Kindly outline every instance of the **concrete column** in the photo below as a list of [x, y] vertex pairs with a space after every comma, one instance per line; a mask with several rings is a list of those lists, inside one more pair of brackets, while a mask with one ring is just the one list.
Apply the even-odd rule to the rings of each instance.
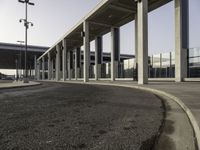
[[34, 58], [34, 62], [35, 74], [35, 78], [37, 81], [37, 69], [38, 71], [37, 66], [37, 58], [35, 54]]
[[187, 50], [189, 47], [189, 4], [188, 0], [175, 0], [175, 74], [176, 82], [180, 82], [184, 80], [183, 79], [187, 77]]
[[58, 45], [56, 45], [56, 81], [59, 81], [60, 79], [60, 46]]
[[138, 84], [147, 84], [148, 82], [148, 0], [141, 0], [137, 2], [137, 18], [138, 22], [137, 27], [137, 33], [138, 39], [137, 37], [138, 43], [137, 41], [138, 51], [138, 55], [137, 53], [138, 59]]
[[65, 38], [62, 42], [63, 46], [62, 57], [63, 63], [62, 67], [63, 65], [63, 81], [67, 80], [66, 79], [66, 58], [67, 44]]
[[51, 79], [54, 80], [54, 60], [52, 58], [51, 63]]
[[79, 47], [76, 49], [77, 53], [77, 77], [80, 78], [80, 74], [81, 62], [81, 48]]
[[52, 74], [51, 68], [52, 70], [51, 65], [51, 56], [49, 51], [48, 56], [48, 80], [51, 80], [52, 75], [51, 72]]
[[135, 56], [134, 67], [135, 69], [134, 80], [138, 81], [138, 31], [137, 33], [138, 29], [138, 15], [136, 12], [135, 17]]
[[75, 76], [75, 80], [77, 80], [77, 53], [76, 48], [74, 52], [75, 57], [74, 64]]
[[173, 77], [172, 72], [172, 52], [170, 52], [170, 64], [169, 73], [169, 77]]
[[37, 63], [37, 80], [40, 80], [40, 60], [38, 60]]
[[102, 47], [102, 36], [98, 36], [100, 37], [96, 37], [95, 42], [95, 80], [98, 80], [101, 76], [101, 71], [102, 57], [102, 50], [103, 52]]
[[162, 76], [162, 53], [160, 53], [160, 62], [159, 75], [160, 79]]
[[71, 80], [71, 58], [70, 53], [72, 52], [68, 51], [67, 51], [68, 65], [68, 80]]
[[84, 82], [88, 82], [89, 80], [89, 73], [90, 57], [90, 48], [89, 33], [89, 24], [86, 20], [83, 24], [83, 33], [84, 31], [83, 40], [84, 56], [84, 73], [83, 77], [84, 75], [83, 79], [84, 77]]
[[46, 79], [45, 78], [45, 59], [46, 58], [42, 57], [42, 80]]
[[70, 68], [71, 76], [72, 76], [74, 65], [74, 55], [73, 51], [70, 51]]
[[115, 78], [118, 77], [118, 73], [119, 75], [118, 70], [119, 72], [118, 68], [120, 67], [118, 67], [120, 60], [120, 33], [119, 28], [111, 28], [111, 43], [112, 41], [111, 46], [111, 81], [115, 81]]
[[79, 76], [80, 66], [80, 48], [76, 48], [75, 51], [75, 79], [76, 81]]
[[154, 77], [154, 68], [153, 70], [154, 66], [154, 58], [152, 54], [151, 58], [151, 62], [152, 70], [152, 74], [151, 78]]

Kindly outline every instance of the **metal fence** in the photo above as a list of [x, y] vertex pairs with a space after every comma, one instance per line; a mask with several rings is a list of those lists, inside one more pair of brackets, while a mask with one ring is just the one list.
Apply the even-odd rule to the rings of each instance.
[[188, 62], [188, 77], [194, 77], [192, 78], [196, 77], [200, 77], [200, 48], [191, 48], [193, 49], [189, 49], [188, 55], [189, 53]]
[[[149, 57], [149, 63], [148, 70], [149, 78], [174, 78], [175, 76], [175, 52], [167, 52], [169, 53], [164, 53], [153, 55]], [[187, 51], [188, 56], [187, 59], [188, 77], [191, 78], [199, 78], [200, 76], [200, 48], [192, 48]], [[133, 59], [127, 59], [119, 63], [118, 68], [118, 78], [134, 78], [135, 74], [137, 74], [135, 59], [136, 58], [131, 58]], [[111, 66], [110, 62], [108, 63], [103, 63], [101, 66], [101, 78], [110, 78], [111, 76]], [[90, 65], [89, 70], [89, 77], [94, 79], [95, 75], [95, 67], [94, 65]], [[78, 77], [83, 78], [83, 65], [82, 63]], [[75, 74], [73, 69], [72, 74], [72, 78], [74, 78]], [[55, 79], [55, 68], [53, 72], [53, 76]], [[46, 71], [45, 78], [47, 76], [47, 72]], [[48, 64], [44, 65], [47, 66], [47, 65]]]

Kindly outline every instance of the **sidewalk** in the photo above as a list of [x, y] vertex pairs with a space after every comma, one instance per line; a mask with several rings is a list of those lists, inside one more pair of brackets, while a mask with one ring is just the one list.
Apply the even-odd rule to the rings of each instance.
[[40, 83], [34, 82], [33, 81], [29, 81], [29, 83], [24, 83], [21, 81], [17, 82], [5, 83], [0, 83], [0, 89], [4, 89], [15, 88], [26, 87], [31, 86], [40, 85]]

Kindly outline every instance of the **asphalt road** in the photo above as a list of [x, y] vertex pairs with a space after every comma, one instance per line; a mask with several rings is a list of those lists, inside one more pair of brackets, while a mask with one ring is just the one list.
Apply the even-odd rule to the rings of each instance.
[[43, 83], [42, 85], [33, 87], [14, 89], [0, 90], [0, 150], [24, 150], [28, 149], [47, 150], [74, 150], [81, 149], [88, 150], [151, 150], [153, 148], [157, 134], [162, 123], [164, 110], [161, 100], [153, 94], [134, 89], [94, 85], [63, 84], [55, 83]]

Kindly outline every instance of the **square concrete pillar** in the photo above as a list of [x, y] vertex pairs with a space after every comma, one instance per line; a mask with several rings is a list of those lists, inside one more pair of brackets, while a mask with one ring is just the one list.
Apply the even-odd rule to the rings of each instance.
[[83, 77], [84, 75], [83, 79], [84, 77], [84, 82], [88, 82], [89, 80], [89, 73], [90, 57], [90, 48], [89, 33], [89, 22], [85, 21], [84, 20], [83, 27], [83, 34], [84, 32], [83, 36], [83, 40], [84, 56], [84, 73]]
[[37, 80], [38, 80], [42, 79], [40, 77], [40, 60], [37, 60]]
[[77, 75], [78, 71], [77, 70], [77, 52], [75, 48], [74, 53], [75, 58], [74, 63], [74, 70], [75, 74], [74, 72], [75, 76], [75, 80], [77, 80], [78, 76], [77, 78], [78, 73]]
[[103, 60], [102, 55], [103, 51], [102, 42], [102, 36], [99, 36], [95, 38], [95, 78], [96, 82], [100, 77], [101, 79], [101, 70], [102, 58]]
[[[37, 66], [37, 58], [38, 57], [34, 56], [34, 63], [35, 75], [35, 80], [37, 80], [37, 69], [38, 71]], [[21, 68], [20, 67], [20, 69], [21, 69]]]
[[76, 81], [78, 77], [79, 78], [80, 64], [80, 48], [76, 48], [75, 51], [75, 79]]
[[67, 60], [68, 64], [68, 80], [71, 80], [71, 55], [70, 57], [71, 53], [70, 51], [67, 51], [67, 55], [68, 61]]
[[159, 77], [162, 78], [162, 53], [160, 53], [160, 64], [159, 73]]
[[119, 71], [118, 67], [120, 60], [120, 32], [119, 28], [111, 28], [111, 81], [115, 81], [115, 78], [117, 78], [119, 73], [118, 71]]
[[74, 52], [72, 51], [70, 51], [70, 69], [72, 79], [74, 76], [73, 76], [74, 62]]
[[46, 58], [42, 57], [42, 80], [45, 80], [45, 59]]
[[56, 81], [59, 81], [60, 79], [60, 45], [56, 45]]
[[54, 59], [52, 59], [51, 62], [51, 79], [54, 80], [55, 78], [54, 72], [54, 68], [55, 64], [54, 63]]
[[52, 74], [51, 68], [52, 70], [51, 64], [52, 66], [51, 61], [51, 56], [49, 51], [48, 56], [48, 80], [51, 80], [52, 75], [51, 72]]
[[77, 53], [77, 77], [80, 78], [81, 76], [80, 75], [81, 61], [81, 48], [79, 47], [76, 49]]
[[138, 55], [137, 53], [138, 59], [138, 84], [147, 84], [148, 82], [148, 0], [141, 0], [137, 2], [137, 37], [138, 37], [137, 39]]
[[62, 42], [63, 47], [62, 54], [62, 65], [63, 69], [62, 67], [63, 71], [63, 81], [66, 81], [66, 63], [67, 65], [66, 61], [66, 57], [67, 47], [67, 43], [65, 38]]
[[138, 29], [138, 15], [136, 11], [135, 18], [135, 56], [134, 67], [135, 69], [134, 80], [136, 80], [137, 82], [138, 78], [138, 31], [137, 33]]
[[189, 48], [189, 4], [188, 0], [175, 0], [175, 78], [176, 82], [180, 82], [184, 80], [183, 79], [187, 77], [187, 51]]

